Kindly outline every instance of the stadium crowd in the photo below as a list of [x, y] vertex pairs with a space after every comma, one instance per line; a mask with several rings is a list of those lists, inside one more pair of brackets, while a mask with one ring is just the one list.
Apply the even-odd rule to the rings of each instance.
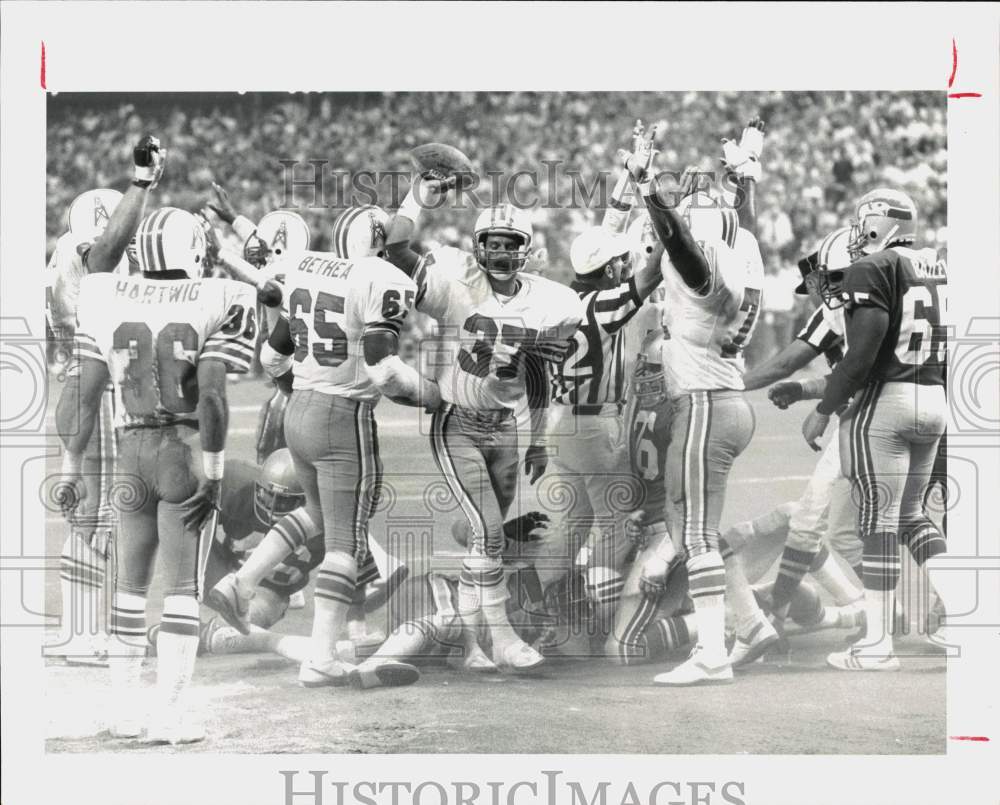
[[[446, 141], [477, 157], [477, 168], [511, 177], [521, 170], [535, 175], [519, 198], [535, 203], [536, 271], [566, 283], [572, 278], [567, 251], [573, 238], [604, 211], [600, 200], [609, 197], [615, 150], [627, 144], [621, 121], [636, 117], [662, 124], [660, 164], [718, 171], [718, 138], [737, 135], [731, 124], [758, 112], [767, 121], [768, 181], [759, 199], [759, 240], [768, 276], [764, 319], [747, 357], [752, 364], [782, 344], [807, 311], [793, 294], [797, 258], [813, 248], [818, 238], [851, 215], [849, 205], [865, 188], [884, 183], [908, 191], [921, 211], [920, 238], [946, 255], [946, 109], [940, 93], [779, 92], [443, 93], [198, 93], [148, 95], [110, 105], [105, 95], [57, 94], [49, 99], [47, 194], [48, 252], [64, 228], [64, 212], [79, 193], [98, 186], [125, 188], [118, 166], [129, 159], [130, 144], [145, 131], [157, 131], [170, 146], [170, 166], [159, 191], [163, 204], [197, 210], [209, 196], [213, 179], [226, 187], [242, 212], [255, 221], [269, 210], [292, 207], [304, 217], [312, 228], [314, 248], [326, 249], [329, 231], [339, 204], [333, 177], [325, 176], [322, 197], [302, 185], [287, 196], [285, 160], [296, 160], [295, 179], [311, 179], [309, 160], [326, 160], [322, 170], [352, 177], [362, 171], [409, 171], [408, 150], [424, 141]], [[472, 212], [443, 210], [427, 217], [427, 237], [452, 245], [469, 246]], [[379, 182], [377, 203], [391, 211], [400, 202], [408, 184]], [[482, 204], [491, 203], [489, 185], [476, 191]], [[77, 147], [83, 136], [89, 147]]]

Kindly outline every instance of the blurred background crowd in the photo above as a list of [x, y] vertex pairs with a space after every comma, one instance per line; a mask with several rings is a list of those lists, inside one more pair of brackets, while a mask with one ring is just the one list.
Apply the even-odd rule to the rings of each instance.
[[[747, 353], [751, 363], [772, 353], [791, 338], [807, 310], [805, 300], [794, 296], [798, 258], [813, 249], [822, 236], [851, 219], [854, 198], [874, 186], [887, 185], [908, 191], [917, 203], [922, 242], [946, 250], [946, 106], [941, 92], [441, 93], [257, 93], [57, 94], [48, 98], [47, 251], [65, 229], [68, 205], [82, 191], [96, 187], [126, 188], [133, 145], [143, 133], [155, 133], [169, 150], [165, 176], [155, 195], [158, 203], [197, 210], [210, 198], [213, 179], [228, 189], [238, 210], [254, 220], [273, 209], [294, 209], [310, 223], [314, 248], [325, 249], [335, 216], [353, 196], [362, 203], [375, 201], [391, 212], [407, 191], [408, 149], [425, 142], [445, 141], [467, 152], [479, 172], [504, 178], [497, 183], [487, 178], [461, 208], [431, 211], [420, 221], [423, 243], [470, 246], [475, 200], [489, 205], [495, 189], [513, 201], [534, 205], [536, 260], [531, 268], [566, 283], [572, 278], [568, 249], [578, 230], [600, 219], [615, 178], [615, 151], [630, 146], [634, 119], [660, 124], [661, 169], [682, 171], [687, 165], [718, 173], [721, 137], [737, 138], [746, 120], [758, 113], [767, 123], [758, 209], [758, 235], [767, 272], [763, 318]], [[364, 172], [400, 172], [398, 180], [356, 179]], [[316, 175], [310, 161], [319, 161], [320, 187], [308, 184]], [[289, 188], [291, 177], [307, 183]]]

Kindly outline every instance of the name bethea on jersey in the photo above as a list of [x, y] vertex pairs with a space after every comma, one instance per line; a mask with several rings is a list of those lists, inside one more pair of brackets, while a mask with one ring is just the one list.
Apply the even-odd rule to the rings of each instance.
[[198, 299], [203, 284], [199, 281], [185, 282], [181, 284], [159, 285], [138, 285], [127, 280], [117, 281], [115, 287], [115, 296], [137, 302], [148, 304], [160, 304], [166, 302], [181, 302], [194, 301]]
[[338, 278], [347, 278], [355, 264], [347, 260], [330, 260], [312, 256], [308, 256], [303, 259], [296, 268], [297, 271], [314, 274], [325, 277]]

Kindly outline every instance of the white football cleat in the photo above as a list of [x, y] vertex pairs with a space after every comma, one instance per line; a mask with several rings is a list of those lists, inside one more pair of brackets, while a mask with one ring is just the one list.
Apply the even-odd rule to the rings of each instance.
[[853, 646], [843, 651], [831, 653], [827, 658], [827, 664], [839, 670], [854, 671], [865, 671], [884, 672], [899, 671], [901, 666], [897, 657], [893, 654], [879, 654], [869, 653], [864, 649]]
[[734, 677], [731, 663], [726, 659], [720, 664], [709, 664], [704, 660], [702, 646], [696, 646], [687, 660], [672, 670], [655, 676], [653, 680], [655, 684], [669, 686], [686, 686], [724, 684], [731, 684]]
[[186, 714], [174, 712], [167, 712], [153, 717], [150, 722], [143, 743], [166, 743], [172, 745], [194, 743], [204, 740], [206, 733], [203, 725], [194, 721]]
[[729, 662], [732, 668], [737, 668], [749, 664], [762, 657], [769, 648], [779, 643], [780, 639], [777, 631], [768, 620], [759, 620], [753, 628], [745, 637], [737, 634], [735, 642], [729, 656]]
[[545, 658], [536, 650], [522, 641], [516, 640], [504, 646], [500, 649], [494, 648], [493, 659], [495, 666], [500, 669], [515, 672], [525, 672], [535, 670], [545, 662]]
[[331, 659], [318, 664], [310, 660], [305, 661], [300, 667], [298, 678], [299, 684], [304, 687], [311, 688], [327, 686], [344, 686], [348, 684], [351, 671], [355, 670], [355, 666], [340, 659]]
[[224, 577], [209, 591], [206, 601], [207, 605], [216, 611], [232, 626], [245, 635], [250, 635], [249, 620], [249, 603], [254, 595], [253, 591], [246, 592], [239, 582], [235, 573], [229, 573]]
[[303, 591], [300, 590], [293, 593], [292, 594], [289, 599], [289, 609], [293, 610], [304, 609], [306, 603]]
[[388, 660], [375, 663], [366, 662], [349, 672], [349, 679], [352, 686], [361, 689], [367, 689], [377, 687], [388, 687], [405, 686], [415, 683], [420, 677], [419, 671], [415, 666], [401, 662]]

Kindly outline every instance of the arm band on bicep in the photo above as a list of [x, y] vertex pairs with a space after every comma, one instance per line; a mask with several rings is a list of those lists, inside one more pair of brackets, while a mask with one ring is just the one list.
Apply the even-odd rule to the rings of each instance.
[[232, 227], [234, 231], [244, 244], [257, 231], [257, 226], [251, 221], [243, 215], [237, 215], [232, 224]]

